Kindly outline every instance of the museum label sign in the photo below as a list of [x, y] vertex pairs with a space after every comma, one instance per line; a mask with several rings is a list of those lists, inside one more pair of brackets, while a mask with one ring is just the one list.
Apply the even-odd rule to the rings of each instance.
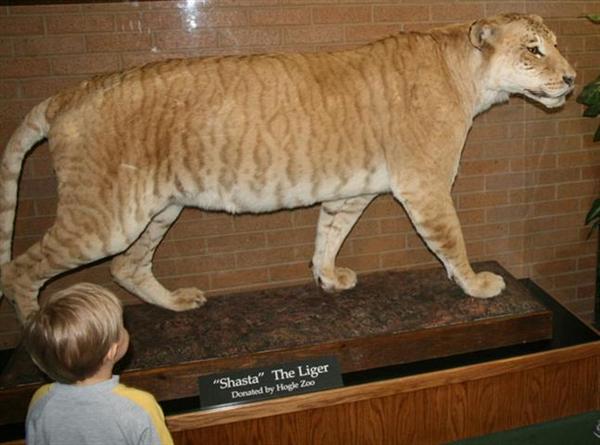
[[343, 386], [340, 367], [336, 358], [332, 356], [303, 359], [295, 362], [207, 375], [199, 377], [200, 409], [208, 409], [227, 405], [238, 404], [335, 388]]

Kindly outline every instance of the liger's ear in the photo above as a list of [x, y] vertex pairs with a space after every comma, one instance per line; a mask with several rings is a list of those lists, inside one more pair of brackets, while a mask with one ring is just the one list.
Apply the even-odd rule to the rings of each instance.
[[543, 18], [541, 16], [534, 14], [529, 14], [529, 17], [535, 22], [542, 24], [543, 22]]
[[476, 48], [481, 50], [484, 46], [490, 43], [494, 36], [495, 30], [493, 26], [488, 22], [484, 20], [479, 20], [472, 23], [469, 30], [469, 36], [471, 44]]

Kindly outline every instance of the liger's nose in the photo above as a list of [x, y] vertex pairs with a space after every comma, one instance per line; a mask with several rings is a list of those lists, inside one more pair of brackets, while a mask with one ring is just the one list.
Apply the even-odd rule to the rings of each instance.
[[575, 76], [564, 75], [563, 77], [563, 81], [569, 86], [573, 86], [575, 81]]

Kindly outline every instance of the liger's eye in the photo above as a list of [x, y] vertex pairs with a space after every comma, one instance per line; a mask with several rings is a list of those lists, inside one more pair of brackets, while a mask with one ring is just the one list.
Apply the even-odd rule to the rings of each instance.
[[527, 47], [527, 49], [530, 53], [535, 55], [537, 56], [541, 56], [543, 55], [539, 49], [539, 47], [538, 46], [534, 46], [532, 47]]

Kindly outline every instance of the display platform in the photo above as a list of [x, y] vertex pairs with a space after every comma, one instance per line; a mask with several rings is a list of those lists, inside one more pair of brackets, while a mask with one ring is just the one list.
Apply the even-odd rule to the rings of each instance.
[[[310, 445], [317, 443], [325, 445], [351, 444], [360, 445], [389, 443], [402, 444], [436, 445], [530, 425], [534, 425], [600, 409], [600, 335], [529, 279], [521, 279], [520, 283], [552, 313], [552, 339], [344, 374], [344, 387], [325, 391], [206, 411], [198, 411], [198, 397], [163, 403], [168, 425], [176, 444], [221, 445], [225, 443], [261, 445], [279, 444]], [[598, 443], [594, 428], [572, 436], [585, 438], [584, 443]]]
[[[497, 263], [489, 262], [474, 265], [475, 270], [490, 270], [503, 275], [508, 287], [499, 297], [485, 300], [467, 297], [457, 286], [450, 282], [441, 268], [423, 270], [379, 272], [362, 276], [356, 289], [333, 295], [325, 293], [312, 284], [242, 293], [213, 298], [201, 309], [175, 314], [150, 305], [138, 305], [125, 308], [125, 320], [131, 335], [131, 349], [119, 366], [123, 382], [150, 391], [160, 400], [179, 399], [198, 395], [197, 376], [223, 371], [281, 363], [322, 355], [336, 356], [344, 373], [352, 372], [548, 339], [552, 334], [552, 314], [529, 293], [527, 289]], [[18, 348], [0, 376], [0, 425], [22, 421], [32, 392], [44, 381], [44, 377], [31, 362], [25, 350]]]

